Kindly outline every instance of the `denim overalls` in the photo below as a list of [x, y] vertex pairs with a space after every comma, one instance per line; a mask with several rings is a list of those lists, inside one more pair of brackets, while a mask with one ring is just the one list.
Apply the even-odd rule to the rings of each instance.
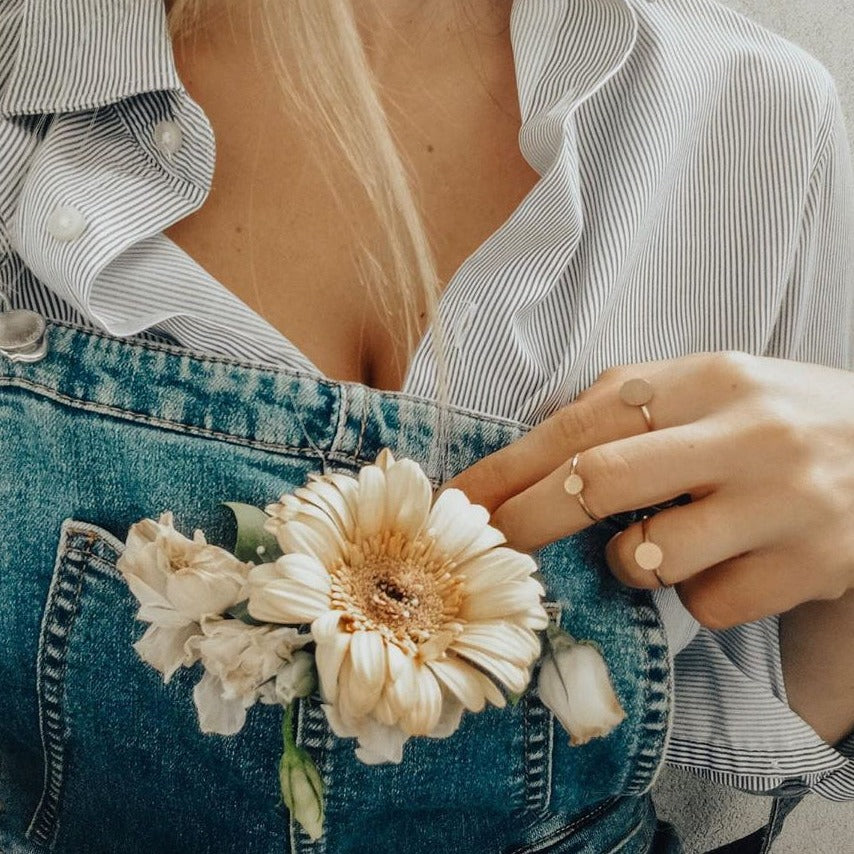
[[607, 737], [576, 748], [532, 692], [517, 705], [465, 715], [459, 732], [444, 740], [415, 739], [406, 744], [401, 765], [365, 766], [354, 758], [354, 742], [333, 737], [316, 700], [300, 701], [296, 734], [316, 762], [327, 788], [326, 836], [314, 843], [290, 820], [278, 792], [281, 708], [257, 705], [238, 736], [202, 735], [191, 696], [199, 670], [180, 670], [168, 685], [131, 648], [145, 627], [135, 620], [136, 602], [115, 567], [131, 523], [171, 508], [179, 531], [204, 530], [210, 542], [232, 548], [235, 530], [226, 499], [263, 506], [318, 471], [351, 471], [373, 460], [383, 446], [422, 464], [435, 485], [522, 434], [523, 425], [446, 409], [420, 399], [225, 358], [200, 356], [169, 345], [124, 340], [50, 323], [48, 355], [30, 364], [0, 357], [0, 798], [0, 852], [154, 852], [268, 854], [323, 852], [330, 854], [497, 854], [680, 851], [678, 840], [656, 821], [648, 791], [663, 759], [671, 707], [671, 666], [660, 620], [646, 593], [620, 587], [604, 567], [601, 555], [610, 532], [604, 524], [543, 549], [538, 556], [548, 596], [571, 633], [601, 645], [627, 718]]

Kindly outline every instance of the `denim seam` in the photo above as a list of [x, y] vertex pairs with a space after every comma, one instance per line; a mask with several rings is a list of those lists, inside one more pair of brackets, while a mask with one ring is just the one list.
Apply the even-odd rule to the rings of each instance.
[[[298, 700], [298, 716], [295, 741], [312, 755], [323, 782], [325, 802], [329, 804], [329, 794], [332, 787], [332, 776], [328, 773], [329, 769], [328, 759], [331, 753], [335, 737], [327, 725], [326, 718], [320, 704], [308, 698]], [[291, 847], [294, 854], [327, 854], [327, 834], [313, 841], [296, 823], [291, 815], [290, 822]], [[328, 813], [326, 819], [328, 824]]]
[[338, 398], [338, 407], [336, 428], [328, 453], [335, 456], [338, 452], [338, 448], [345, 444], [344, 439], [346, 432], [348, 420], [347, 416], [350, 408], [351, 391], [347, 385], [340, 386], [340, 394]]
[[[642, 671], [638, 674], [644, 693], [642, 705], [644, 716], [638, 727], [639, 746], [625, 784], [624, 795], [640, 795], [649, 791], [664, 764], [667, 745], [672, 727], [673, 705], [673, 668], [671, 655], [659, 614], [651, 602], [635, 602], [632, 612], [634, 624], [642, 636], [647, 651], [641, 662]], [[665, 669], [664, 679], [653, 671]]]
[[353, 454], [354, 458], [360, 458], [365, 434], [367, 428], [368, 416], [368, 399], [366, 394], [361, 395], [361, 406], [360, 417], [361, 421], [356, 445]]
[[524, 770], [524, 815], [540, 817], [546, 813], [551, 801], [553, 726], [553, 717], [543, 703], [532, 692], [527, 692], [523, 698], [524, 752], [525, 765]]
[[[62, 695], [67, 661], [64, 656], [70, 627], [76, 618], [85, 577], [87, 551], [72, 545], [74, 535], [82, 532], [74, 526], [72, 520], [64, 520], [60, 532], [60, 541], [42, 624], [37, 663], [37, 692], [45, 770], [43, 792], [27, 832], [27, 837], [33, 841], [52, 848], [59, 826], [59, 807], [64, 782], [65, 758], [64, 731], [65, 725], [62, 704]], [[86, 532], [89, 544], [95, 541], [95, 532]]]
[[[42, 393], [47, 397], [71, 406], [124, 420], [161, 428], [184, 434], [196, 435], [260, 449], [301, 455], [305, 452], [304, 448], [281, 443], [264, 442], [180, 422], [159, 418], [119, 407], [115, 407], [67, 395], [47, 386], [22, 378], [14, 377], [12, 382], [7, 382], [7, 377], [0, 377], [0, 388], [6, 386], [21, 387], [34, 392]], [[347, 458], [351, 455], [339, 455]]]
[[[51, 387], [20, 377], [0, 376], [0, 388], [6, 387], [19, 388], [76, 408], [147, 426], [155, 427], [181, 434], [213, 439], [270, 452], [302, 456], [306, 451], [305, 447], [291, 445], [284, 443], [268, 442], [167, 419], [160, 418], [64, 394]], [[362, 465], [375, 462], [374, 458], [362, 458], [359, 454], [367, 420], [363, 412], [357, 454], [346, 451], [326, 451], [323, 458], [327, 462]]]
[[607, 799], [566, 825], [562, 826], [545, 837], [535, 842], [512, 848], [505, 854], [533, 854], [544, 851], [549, 847], [563, 840], [574, 832], [598, 818], [621, 800], [615, 796]]
[[617, 852], [622, 851], [647, 824], [645, 817], [639, 821], [626, 836], [625, 836], [613, 847], [605, 854], [617, 854]]
[[[46, 319], [47, 327], [56, 326], [80, 335], [100, 338], [108, 343], [114, 343], [160, 353], [180, 359], [188, 359], [195, 362], [220, 364], [275, 376], [282, 376], [314, 382], [334, 390], [344, 386], [361, 389], [366, 387], [361, 383], [334, 380], [321, 374], [316, 374], [287, 366], [267, 363], [215, 354], [209, 354], [176, 345], [171, 345], [129, 337], [125, 338], [108, 334], [97, 329], [85, 328], [66, 321]], [[500, 416], [481, 414], [456, 404], [445, 407], [449, 413], [469, 418], [476, 417], [479, 421], [501, 426], [518, 428], [527, 426], [515, 420]], [[405, 401], [421, 404], [425, 403], [425, 397], [400, 391], [382, 391], [371, 389], [381, 395], [382, 399], [394, 402]], [[15, 363], [9, 362], [13, 372], [2, 375], [14, 379], [20, 378], [15, 371]], [[20, 363], [25, 371], [27, 363]]]
[[[553, 774], [554, 715], [541, 701], [534, 685], [532, 676], [532, 684], [523, 696], [524, 749], [524, 815], [539, 817], [545, 815], [551, 805]], [[542, 603], [551, 620], [560, 626], [563, 610], [561, 601], [549, 601]]]

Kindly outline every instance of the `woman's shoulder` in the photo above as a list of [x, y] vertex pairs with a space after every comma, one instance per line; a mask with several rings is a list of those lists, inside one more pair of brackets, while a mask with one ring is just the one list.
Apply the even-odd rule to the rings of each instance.
[[828, 69], [813, 55], [784, 37], [718, 0], [633, 0], [639, 23], [638, 47], [646, 59], [669, 74], [681, 77], [684, 85], [693, 88], [696, 103], [737, 103], [746, 113], [752, 109], [771, 115], [771, 110], [782, 110], [780, 117], [798, 117], [800, 127], [791, 130], [802, 133], [815, 123], [815, 130], [828, 119], [838, 101], [836, 85]]

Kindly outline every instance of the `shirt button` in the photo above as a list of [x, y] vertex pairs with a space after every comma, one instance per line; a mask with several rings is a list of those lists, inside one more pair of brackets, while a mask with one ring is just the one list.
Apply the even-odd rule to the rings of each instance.
[[162, 154], [169, 156], [175, 154], [181, 146], [183, 136], [181, 128], [176, 122], [164, 120], [157, 123], [154, 128], [154, 139], [156, 147], [160, 150]]
[[71, 206], [57, 206], [48, 218], [46, 227], [48, 231], [56, 240], [65, 241], [73, 241], [80, 237], [87, 227], [87, 221], [79, 210]]

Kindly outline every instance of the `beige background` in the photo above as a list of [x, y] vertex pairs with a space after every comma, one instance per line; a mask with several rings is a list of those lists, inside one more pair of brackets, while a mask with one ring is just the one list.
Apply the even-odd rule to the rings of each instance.
[[[818, 58], [832, 73], [845, 108], [849, 137], [854, 137], [854, 0], [722, 0], [722, 2], [799, 45]], [[668, 770], [661, 777], [655, 791], [659, 813], [679, 827], [685, 839], [687, 854], [697, 854], [751, 832], [764, 823], [769, 807], [768, 800], [705, 784], [689, 773]], [[783, 834], [773, 850], [775, 854], [854, 854], [854, 803], [832, 803], [811, 795], [789, 818]]]

